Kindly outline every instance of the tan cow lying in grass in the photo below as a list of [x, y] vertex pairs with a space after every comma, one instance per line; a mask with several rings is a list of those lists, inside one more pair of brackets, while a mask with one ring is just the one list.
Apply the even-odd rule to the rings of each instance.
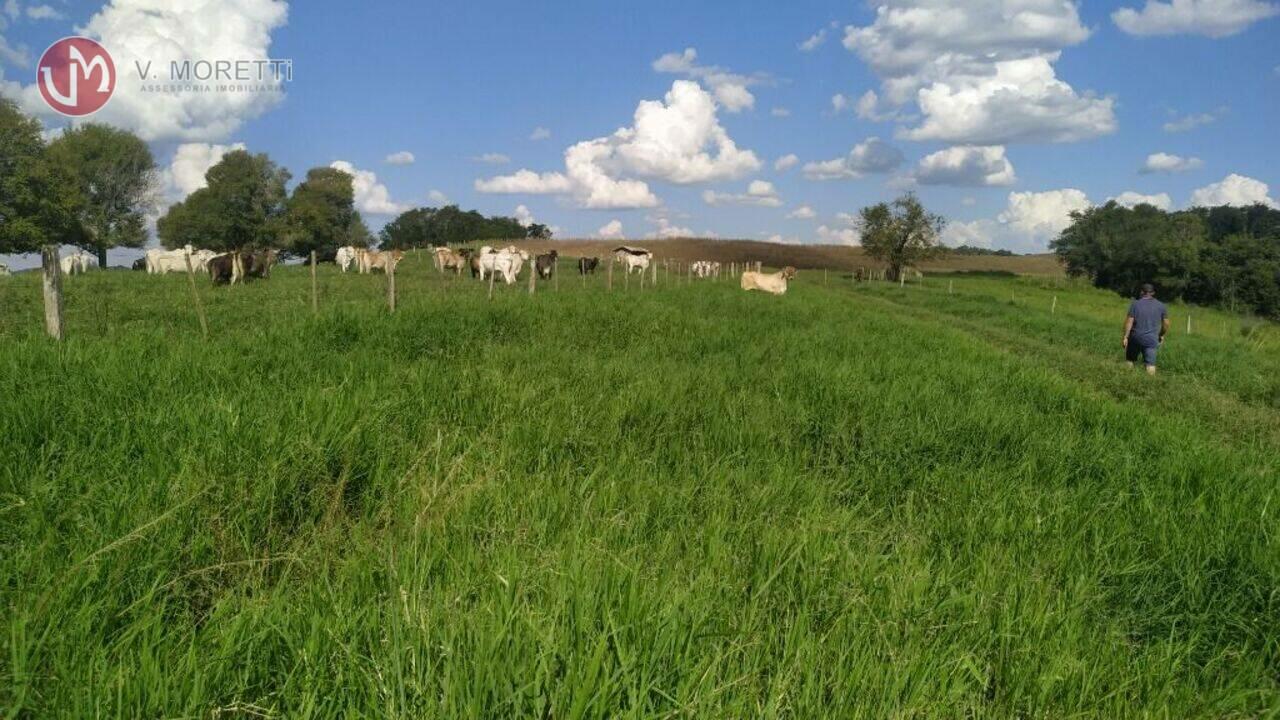
[[777, 295], [786, 294], [788, 286], [788, 281], [796, 275], [796, 268], [788, 266], [779, 272], [770, 274], [751, 271], [744, 272], [741, 277], [741, 286], [743, 290], [759, 290]]

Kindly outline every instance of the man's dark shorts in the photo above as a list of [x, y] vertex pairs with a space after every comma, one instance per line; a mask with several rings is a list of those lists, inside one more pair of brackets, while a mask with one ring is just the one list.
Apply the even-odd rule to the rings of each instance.
[[1159, 345], [1158, 340], [1154, 340], [1130, 335], [1126, 349], [1126, 358], [1129, 363], [1135, 363], [1141, 356], [1146, 366], [1155, 366]]

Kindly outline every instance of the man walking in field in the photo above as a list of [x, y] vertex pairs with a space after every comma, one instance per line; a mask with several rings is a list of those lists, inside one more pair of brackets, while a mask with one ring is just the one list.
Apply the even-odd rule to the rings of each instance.
[[1126, 353], [1126, 360], [1131, 368], [1139, 357], [1143, 358], [1146, 371], [1150, 375], [1155, 375], [1157, 353], [1170, 327], [1166, 306], [1155, 298], [1155, 288], [1149, 283], [1143, 285], [1141, 297], [1131, 303], [1125, 320], [1123, 342]]

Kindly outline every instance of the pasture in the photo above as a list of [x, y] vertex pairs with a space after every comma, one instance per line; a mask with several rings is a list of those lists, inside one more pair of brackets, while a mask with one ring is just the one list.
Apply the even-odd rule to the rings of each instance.
[[218, 290], [199, 282], [212, 336], [202, 340], [186, 277], [100, 271], [66, 280], [67, 342], [44, 339], [34, 273], [0, 282], [0, 717], [540, 717], [549, 718], [1274, 717], [1280, 710], [1280, 358], [1273, 329], [1196, 308], [1190, 337], [1179, 306], [1157, 378], [1123, 367], [1119, 355], [1123, 299], [1061, 280], [937, 274], [918, 286], [851, 282], [848, 274], [804, 269], [784, 297], [739, 291], [733, 278], [625, 287], [619, 271], [608, 293], [603, 272], [582, 283], [563, 255], [558, 285], [498, 287], [435, 273], [427, 256], [408, 258], [397, 273], [398, 312], [387, 314], [385, 279], [320, 268], [320, 313], [312, 315], [308, 270], [279, 267], [269, 281]]

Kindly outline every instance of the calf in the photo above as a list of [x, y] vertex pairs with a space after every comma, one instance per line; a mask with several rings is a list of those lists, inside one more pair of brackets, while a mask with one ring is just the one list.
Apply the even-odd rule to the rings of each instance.
[[743, 272], [741, 279], [741, 286], [743, 290], [759, 290], [777, 295], [786, 294], [788, 286], [788, 280], [796, 276], [795, 268], [788, 266], [779, 272], [770, 274], [751, 271]]
[[584, 258], [579, 258], [578, 267], [580, 274], [585, 275], [590, 274], [594, 274], [599, 264], [599, 257]]
[[555, 271], [558, 259], [558, 253], [555, 249], [548, 253], [536, 256], [535, 261], [535, 268], [539, 276], [543, 279], [549, 279]]

